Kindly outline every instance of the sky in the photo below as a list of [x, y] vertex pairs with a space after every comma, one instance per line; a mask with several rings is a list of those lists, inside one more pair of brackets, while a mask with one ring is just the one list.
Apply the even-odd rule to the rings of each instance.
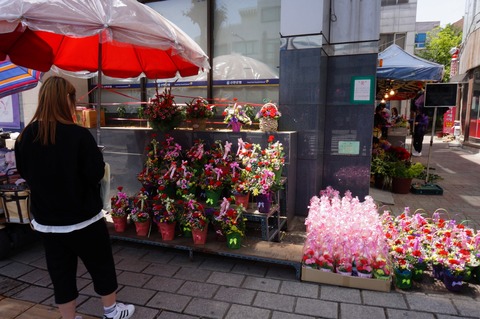
[[447, 23], [453, 23], [459, 20], [464, 16], [465, 8], [465, 0], [417, 0], [417, 22], [430, 21], [440, 21], [440, 26], [444, 28]]

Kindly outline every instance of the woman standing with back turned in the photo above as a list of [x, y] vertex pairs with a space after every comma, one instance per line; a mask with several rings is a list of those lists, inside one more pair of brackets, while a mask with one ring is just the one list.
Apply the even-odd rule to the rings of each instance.
[[131, 317], [134, 312], [134, 306], [116, 303], [116, 291], [118, 287], [110, 240], [102, 210], [102, 201], [100, 195], [100, 181], [104, 174], [104, 164], [103, 157], [91, 133], [86, 129], [75, 124], [73, 119], [75, 115], [75, 87], [64, 78], [53, 76], [44, 81], [39, 93], [38, 107], [31, 121], [16, 140], [15, 151], [18, 173], [26, 180], [31, 192], [31, 202], [32, 226], [40, 233], [44, 245], [47, 267], [53, 284], [55, 299], [63, 319], [76, 319], [76, 299], [79, 295], [76, 283], [76, 277], [78, 258], [82, 260], [92, 279], [95, 291], [100, 295], [104, 308], [104, 318], [126, 319]]

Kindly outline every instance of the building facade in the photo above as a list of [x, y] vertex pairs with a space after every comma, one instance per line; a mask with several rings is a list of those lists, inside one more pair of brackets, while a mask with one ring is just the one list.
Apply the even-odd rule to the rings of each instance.
[[467, 0], [466, 4], [463, 31], [463, 38], [459, 56], [459, 62], [458, 75], [450, 81], [459, 82], [459, 88], [457, 97], [459, 107], [457, 111], [457, 117], [461, 122], [461, 132], [464, 144], [476, 147], [480, 147], [480, 57], [478, 53], [480, 44], [480, 1], [476, 0]]

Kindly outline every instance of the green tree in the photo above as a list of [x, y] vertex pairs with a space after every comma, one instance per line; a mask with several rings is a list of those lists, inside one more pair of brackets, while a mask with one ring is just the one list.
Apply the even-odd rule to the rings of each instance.
[[445, 73], [443, 78], [443, 82], [447, 82], [450, 77], [450, 71], [451, 55], [449, 52], [453, 47], [457, 47], [461, 44], [462, 38], [462, 30], [459, 29], [448, 23], [444, 28], [438, 27], [427, 33], [425, 49], [416, 51], [416, 55], [427, 60], [444, 65], [445, 67]]

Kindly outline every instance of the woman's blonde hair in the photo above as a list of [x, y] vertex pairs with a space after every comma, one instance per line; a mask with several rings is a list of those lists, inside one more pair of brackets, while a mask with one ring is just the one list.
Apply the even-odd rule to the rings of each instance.
[[74, 124], [75, 108], [75, 99], [76, 89], [71, 83], [62, 77], [52, 76], [45, 81], [39, 91], [38, 106], [36, 111], [32, 119], [29, 124], [33, 123], [34, 121], [38, 121], [38, 133], [34, 140], [37, 141], [44, 145], [55, 144], [56, 125], [57, 123], [68, 124]]

